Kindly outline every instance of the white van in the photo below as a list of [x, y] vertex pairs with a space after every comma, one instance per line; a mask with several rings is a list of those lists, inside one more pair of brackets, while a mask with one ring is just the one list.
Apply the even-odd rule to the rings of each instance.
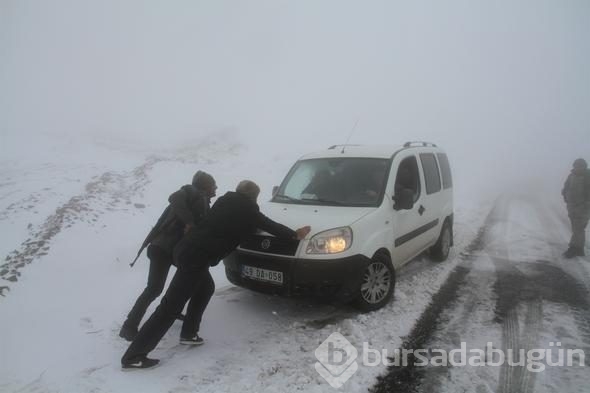
[[237, 250], [224, 259], [227, 277], [233, 284], [258, 291], [283, 295], [308, 295], [343, 301], [353, 301], [363, 310], [375, 310], [385, 305], [393, 295], [397, 269], [427, 249], [436, 260], [445, 260], [453, 243], [453, 203], [451, 171], [446, 153], [431, 142], [409, 142], [400, 147], [337, 145], [323, 151], [306, 155], [295, 163], [279, 187], [274, 187], [272, 200], [261, 206], [261, 211], [271, 218], [292, 228], [310, 225], [312, 231], [303, 241], [285, 241], [264, 233], [255, 234], [243, 241]]

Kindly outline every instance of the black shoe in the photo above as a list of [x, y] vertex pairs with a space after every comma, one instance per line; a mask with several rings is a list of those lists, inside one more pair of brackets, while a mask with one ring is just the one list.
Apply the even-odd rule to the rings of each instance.
[[128, 325], [124, 324], [123, 325], [119, 333], [119, 336], [130, 342], [134, 340], [138, 333], [138, 329], [135, 327], [129, 327]]
[[176, 317], [176, 319], [180, 321], [184, 321], [185, 319], [185, 315], [184, 315], [181, 313], [179, 313]]
[[576, 250], [574, 248], [570, 247], [568, 250], [563, 253], [563, 257], [567, 259], [569, 259], [573, 258], [578, 255], [577, 254]]
[[122, 361], [122, 369], [124, 370], [143, 369], [147, 369], [155, 367], [161, 362], [157, 359], [151, 359], [146, 356], [140, 356], [135, 358], [128, 361]]
[[180, 344], [187, 345], [197, 345], [195, 346], [201, 345], [205, 342], [204, 341], [197, 333], [194, 337], [190, 338], [185, 338], [181, 337], [180, 340]]

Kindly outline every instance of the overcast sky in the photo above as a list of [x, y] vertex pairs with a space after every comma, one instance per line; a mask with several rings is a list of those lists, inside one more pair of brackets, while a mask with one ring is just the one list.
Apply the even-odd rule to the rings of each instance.
[[162, 1], [0, 0], [0, 131], [3, 136], [24, 135], [31, 141], [38, 133], [116, 136], [153, 141], [182, 138], [226, 127], [235, 128], [246, 143], [264, 149], [305, 152], [345, 141], [357, 118], [359, 122], [350, 143], [400, 144], [409, 139], [433, 140], [446, 148], [460, 171], [492, 171], [497, 175], [518, 177], [542, 173], [561, 174], [578, 155], [590, 158], [590, 0], [422, 1], [250, 1]]

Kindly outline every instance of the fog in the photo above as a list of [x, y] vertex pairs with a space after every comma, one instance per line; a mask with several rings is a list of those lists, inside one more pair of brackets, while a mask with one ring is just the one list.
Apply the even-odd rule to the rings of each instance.
[[18, 146], [17, 151], [24, 161], [43, 137], [65, 140], [72, 137], [80, 144], [102, 138], [123, 143], [162, 145], [221, 130], [233, 129], [248, 148], [270, 158], [282, 151], [293, 157], [340, 143], [371, 144], [400, 144], [408, 140], [430, 140], [447, 149], [459, 186], [500, 189], [525, 188], [537, 182], [558, 189], [574, 158], [590, 153], [590, 2], [585, 0], [461, 1], [219, 1], [50, 1], [3, 0], [0, 4], [0, 127], [5, 155], [9, 146]]

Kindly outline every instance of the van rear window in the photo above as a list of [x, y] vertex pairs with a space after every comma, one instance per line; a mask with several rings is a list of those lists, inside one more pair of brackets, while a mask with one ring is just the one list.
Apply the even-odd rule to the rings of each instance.
[[443, 153], [437, 153], [437, 157], [439, 162], [442, 176], [442, 183], [444, 189], [448, 189], [452, 187], [452, 178], [451, 171], [447, 155]]
[[426, 187], [426, 193], [431, 194], [435, 193], [441, 190], [441, 183], [438, 166], [436, 159], [433, 153], [421, 153], [420, 158], [424, 172]]

